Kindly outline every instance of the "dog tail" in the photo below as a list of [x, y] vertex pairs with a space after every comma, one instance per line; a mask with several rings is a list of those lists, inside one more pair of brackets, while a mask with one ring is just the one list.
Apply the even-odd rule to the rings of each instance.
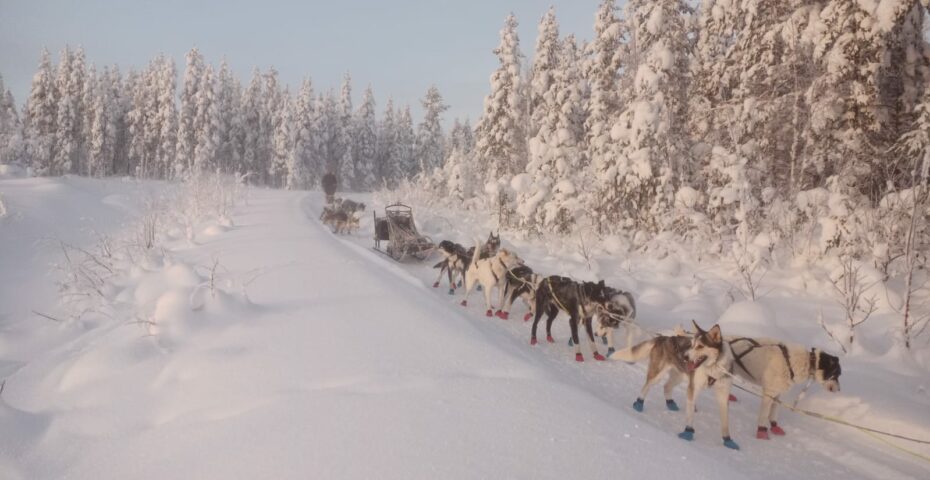
[[471, 259], [471, 267], [473, 268], [477, 268], [477, 263], [480, 258], [481, 246], [480, 241], [476, 239], [476, 244], [474, 252]]
[[631, 363], [639, 361], [648, 357], [654, 346], [655, 342], [654, 338], [640, 343], [632, 347], [616, 351], [609, 357], [613, 360], [619, 360]]

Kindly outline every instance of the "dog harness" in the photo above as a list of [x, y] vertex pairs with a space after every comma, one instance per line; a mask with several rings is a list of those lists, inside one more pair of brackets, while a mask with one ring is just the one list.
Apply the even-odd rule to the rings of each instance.
[[[764, 346], [752, 338], [742, 337], [730, 340], [731, 350], [734, 343], [741, 341], [749, 342], [752, 345], [746, 351], [734, 356], [735, 362], [752, 380], [757, 381], [742, 361], [743, 357], [751, 352], [755, 349]], [[777, 346], [782, 354], [789, 372], [791, 381], [795, 381], [795, 373], [793, 369], [787, 347], [782, 342], [775, 345], [764, 345], [767, 346]], [[816, 360], [815, 349], [812, 347], [809, 358], [809, 376], [813, 376], [816, 369]]]

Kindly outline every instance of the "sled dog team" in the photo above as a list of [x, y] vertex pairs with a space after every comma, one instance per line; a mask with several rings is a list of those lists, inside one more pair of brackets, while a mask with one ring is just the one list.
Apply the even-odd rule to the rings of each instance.
[[[687, 332], [679, 326], [673, 334], [659, 336], [632, 346], [636, 308], [632, 294], [605, 285], [604, 281], [595, 282], [579, 281], [556, 275], [544, 277], [533, 271], [515, 252], [501, 247], [500, 237], [492, 232], [484, 244], [468, 248], [448, 240], [441, 241], [437, 247], [443, 258], [433, 267], [439, 269], [439, 275], [432, 287], [438, 288], [445, 274], [451, 295], [464, 284], [465, 295], [460, 305], [467, 306], [472, 289], [483, 291], [487, 316], [507, 320], [514, 301], [520, 297], [528, 309], [523, 321], [534, 319], [531, 330], [530, 345], [537, 345], [537, 327], [542, 316], [546, 315], [546, 341], [554, 344], [551, 329], [553, 321], [563, 311], [568, 317], [576, 361], [583, 362], [578, 331], [583, 325], [594, 360], [603, 361], [607, 358], [599, 353], [595, 336], [601, 337], [608, 347], [607, 357], [633, 363], [648, 359], [646, 381], [632, 407], [642, 413], [649, 388], [665, 377], [664, 389], [665, 405], [668, 410], [679, 411], [678, 406], [671, 395], [674, 387], [687, 379], [686, 428], [677, 436], [691, 441], [695, 433], [693, 422], [696, 400], [702, 390], [712, 389], [718, 404], [723, 445], [734, 450], [740, 447], [730, 438], [728, 412], [733, 375], [761, 387], [762, 398], [757, 425], [756, 438], [769, 440], [769, 434], [786, 435], [776, 419], [776, 401], [794, 385], [813, 379], [830, 392], [839, 391], [840, 364], [837, 357], [816, 349], [765, 338], [725, 336], [718, 324], [706, 330], [693, 321], [694, 332]], [[612, 332], [622, 325], [625, 329], [627, 340], [625, 349], [615, 350]], [[492, 305], [492, 291], [496, 288], [499, 294], [496, 311]]]
[[323, 224], [329, 226], [335, 234], [348, 234], [358, 230], [359, 226], [359, 214], [365, 210], [365, 204], [354, 201], [350, 199], [333, 198], [333, 201], [324, 206], [320, 219]]

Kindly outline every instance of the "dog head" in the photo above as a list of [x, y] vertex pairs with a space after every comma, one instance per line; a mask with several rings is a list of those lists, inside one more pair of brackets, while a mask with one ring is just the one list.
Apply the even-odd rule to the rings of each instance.
[[437, 246], [441, 253], [445, 256], [449, 256], [453, 255], [456, 251], [456, 245], [454, 242], [447, 240], [443, 240]]
[[830, 392], [836, 392], [840, 391], [840, 384], [838, 379], [841, 374], [841, 367], [838, 357], [826, 353], [821, 351], [817, 351], [815, 376], [815, 380]]
[[695, 331], [690, 348], [686, 351], [687, 367], [689, 372], [693, 372], [703, 365], [714, 365], [722, 354], [723, 346], [723, 338], [719, 325], [714, 325], [711, 329], [706, 331], [701, 328], [696, 322], [692, 321]]
[[489, 255], [494, 255], [499, 251], [501, 244], [501, 240], [499, 235], [495, 235], [493, 232], [489, 232], [489, 236], [483, 248], [483, 252]]

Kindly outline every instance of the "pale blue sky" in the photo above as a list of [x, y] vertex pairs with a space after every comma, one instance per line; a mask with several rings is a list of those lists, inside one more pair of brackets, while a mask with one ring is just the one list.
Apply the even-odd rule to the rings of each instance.
[[474, 124], [480, 114], [490, 75], [497, 63], [493, 53], [506, 14], [513, 10], [520, 23], [521, 48], [526, 55], [532, 51], [538, 21], [550, 5], [555, 5], [563, 34], [574, 33], [581, 38], [590, 38], [598, 0], [407, 0], [365, 1], [273, 0], [257, 1], [223, 0], [198, 1], [192, 0], [127, 1], [113, 0], [0, 0], [0, 73], [20, 105], [26, 96], [42, 48], [46, 46], [55, 57], [65, 44], [84, 46], [88, 59], [98, 65], [117, 63], [123, 69], [144, 64], [161, 51], [174, 58], [181, 74], [184, 54], [195, 45], [216, 65], [224, 55], [240, 77], [246, 82], [253, 66], [275, 66], [284, 81], [296, 89], [303, 75], [311, 75], [318, 89], [337, 87], [345, 71], [352, 73], [356, 103], [367, 83], [373, 86], [380, 113], [389, 94], [398, 104], [410, 103], [418, 111], [418, 100], [434, 82], [451, 108], [446, 115], [447, 124], [454, 116], [469, 116]]

